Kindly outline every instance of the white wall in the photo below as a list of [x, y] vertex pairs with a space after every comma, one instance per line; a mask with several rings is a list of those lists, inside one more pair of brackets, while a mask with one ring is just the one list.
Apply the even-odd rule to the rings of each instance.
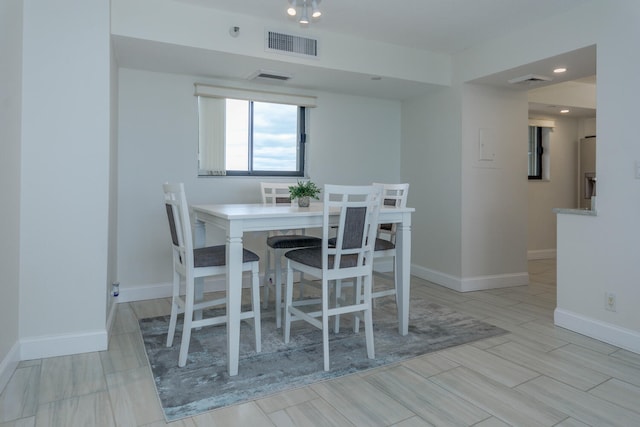
[[[423, 98], [406, 101], [403, 105], [403, 117], [402, 174], [418, 184], [411, 189], [409, 201], [417, 210], [414, 220], [413, 235], [412, 274], [456, 290], [465, 291], [523, 284], [528, 282], [527, 261], [527, 209], [526, 144], [519, 145], [516, 141], [526, 141], [528, 104], [525, 92], [508, 91], [475, 85], [461, 84], [453, 87], [436, 91]], [[479, 134], [482, 130], [486, 136], [487, 150], [494, 154], [491, 161], [480, 161], [478, 157]]]
[[549, 154], [550, 158], [550, 180], [529, 180], [528, 185], [528, 199], [529, 203], [528, 216], [528, 259], [554, 258], [556, 256], [557, 216], [551, 209], [556, 208], [577, 208], [577, 197], [578, 129], [579, 119], [565, 117], [552, 117], [556, 127], [550, 132]]
[[[474, 85], [462, 85], [436, 91], [423, 98], [406, 101], [403, 105], [402, 175], [419, 184], [411, 188], [410, 204], [418, 209], [414, 218], [413, 236], [412, 274], [456, 290], [465, 291], [523, 284], [528, 282], [526, 255], [527, 229], [527, 209], [526, 144], [520, 145], [516, 141], [527, 141], [527, 93], [501, 90]], [[491, 161], [479, 161], [478, 154], [479, 135], [482, 130], [487, 137], [488, 150], [495, 155]]]
[[[558, 215], [558, 303], [555, 320], [556, 324], [640, 353], [640, 313], [636, 306], [640, 298], [638, 251], [635, 246], [640, 237], [640, 181], [634, 178], [634, 162], [640, 158], [640, 146], [637, 142], [637, 93], [640, 93], [640, 57], [628, 54], [635, 40], [640, 39], [640, 3], [632, 0], [623, 0], [615, 2], [592, 1], [568, 13], [562, 14], [486, 44], [464, 55], [461, 72], [468, 77], [485, 75], [597, 43], [597, 101], [598, 115], [597, 120], [598, 140], [597, 157], [598, 193], [597, 216]], [[617, 312], [606, 311], [604, 307], [604, 291], [616, 293], [617, 299]]]
[[[501, 286], [510, 286], [528, 283], [526, 255], [528, 201], [526, 167], [527, 145], [518, 143], [527, 139], [527, 120], [528, 105], [525, 93], [464, 83], [462, 106], [462, 290], [470, 290]], [[485, 145], [486, 157], [492, 160], [481, 160], [478, 147], [481, 142]]]
[[408, 205], [417, 209], [412, 221], [412, 273], [438, 283], [459, 282], [461, 271], [461, 163], [460, 126], [461, 116], [460, 95], [456, 90], [449, 88], [442, 88], [425, 97], [405, 101], [402, 106], [402, 181], [412, 182], [408, 197]]
[[110, 98], [109, 1], [68, 0], [53, 2], [46, 0], [30, 0], [24, 4], [22, 83], [22, 145], [20, 247], [20, 287], [19, 322], [21, 345], [21, 357], [25, 359], [105, 349], [107, 344], [105, 325], [106, 312], [105, 289], [107, 279], [109, 142]]
[[[600, 4], [589, 9], [589, 12], [600, 17], [598, 25], [594, 30], [598, 35], [598, 84], [597, 91], [598, 107], [597, 128], [599, 144], [597, 148], [598, 200], [597, 208], [598, 216], [593, 218], [578, 218], [562, 215], [558, 223], [559, 227], [558, 242], [559, 252], [558, 275], [558, 307], [555, 320], [561, 324], [640, 353], [640, 313], [637, 309], [637, 303], [640, 299], [640, 266], [636, 244], [640, 237], [640, 182], [634, 175], [635, 162], [640, 159], [640, 145], [637, 141], [637, 111], [635, 94], [640, 93], [640, 83], [636, 78], [640, 73], [640, 56], [627, 54], [634, 40], [640, 39], [640, 2], [622, 1], [613, 11], [608, 5]], [[604, 291], [617, 294], [617, 313], [604, 310]]]
[[[171, 277], [170, 253], [166, 217], [163, 207], [161, 184], [165, 182], [184, 182], [190, 203], [260, 202], [259, 178], [227, 177], [197, 177], [197, 106], [193, 91], [194, 82], [207, 82], [200, 78], [126, 69], [121, 69], [119, 83], [118, 208], [118, 275], [121, 285], [121, 299], [147, 298], [166, 294]], [[374, 182], [400, 182], [400, 102], [325, 93], [311, 93], [318, 96], [318, 107], [311, 110], [308, 133], [308, 170], [311, 178], [319, 184], [332, 183], [364, 184]], [[245, 235], [245, 245], [261, 254], [264, 250], [264, 235]]]
[[2, 143], [2, 155], [0, 155], [0, 181], [3, 185], [2, 221], [0, 221], [0, 272], [0, 288], [2, 292], [0, 299], [0, 362], [0, 392], [8, 381], [19, 359], [18, 341], [19, 335], [19, 264], [20, 238], [19, 234], [20, 224], [20, 171], [21, 157], [20, 150], [21, 92], [22, 0], [11, 0], [0, 2], [0, 55], [3, 59], [0, 63], [0, 139]]
[[396, 183], [400, 181], [400, 154], [401, 102], [329, 93], [318, 93], [318, 107], [312, 110], [309, 130], [310, 138], [308, 147], [309, 153], [309, 174], [320, 183], [339, 184], [368, 184], [372, 182], [387, 182]]

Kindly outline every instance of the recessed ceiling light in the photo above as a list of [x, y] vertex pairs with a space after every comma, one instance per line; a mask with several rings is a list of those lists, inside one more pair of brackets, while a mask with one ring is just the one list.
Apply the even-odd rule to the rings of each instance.
[[559, 113], [564, 114], [568, 113], [571, 111], [568, 109], [563, 109], [559, 111], [561, 112]]
[[552, 71], [555, 73], [563, 73], [567, 71], [567, 69], [562, 67], [558, 68], [557, 68]]

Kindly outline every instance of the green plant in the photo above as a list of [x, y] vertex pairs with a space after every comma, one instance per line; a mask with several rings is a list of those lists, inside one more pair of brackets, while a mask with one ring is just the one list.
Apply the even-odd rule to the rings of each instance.
[[292, 199], [296, 199], [301, 198], [307, 196], [315, 199], [319, 199], [318, 194], [322, 191], [311, 181], [300, 181], [295, 185], [289, 186], [290, 195]]

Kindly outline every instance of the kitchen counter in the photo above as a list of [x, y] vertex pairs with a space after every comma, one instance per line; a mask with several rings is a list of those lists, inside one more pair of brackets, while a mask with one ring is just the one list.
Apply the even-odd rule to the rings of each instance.
[[574, 215], [593, 216], [597, 216], [597, 212], [596, 210], [586, 209], [580, 209], [558, 208], [553, 208], [552, 211], [557, 214], [569, 214]]

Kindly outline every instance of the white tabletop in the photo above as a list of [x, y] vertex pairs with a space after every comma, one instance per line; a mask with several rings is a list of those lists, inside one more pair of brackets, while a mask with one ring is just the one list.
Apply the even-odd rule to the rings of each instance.
[[287, 216], [313, 216], [322, 214], [323, 210], [323, 203], [311, 203], [309, 207], [302, 208], [295, 205], [271, 205], [258, 203], [260, 204], [218, 204], [196, 205], [192, 207], [195, 211], [207, 212], [226, 219], [237, 219], [250, 218], [254, 219], [260, 217], [269, 218]]
[[[309, 207], [299, 207], [295, 204], [289, 205], [272, 205], [257, 203], [259, 204], [218, 204], [196, 205], [192, 206], [193, 210], [214, 215], [226, 219], [247, 219], [283, 217], [317, 216], [322, 214], [323, 210], [323, 203], [319, 202], [312, 202]], [[416, 209], [407, 207], [401, 208], [381, 206], [380, 213], [383, 217], [393, 213], [401, 213], [414, 212]]]

